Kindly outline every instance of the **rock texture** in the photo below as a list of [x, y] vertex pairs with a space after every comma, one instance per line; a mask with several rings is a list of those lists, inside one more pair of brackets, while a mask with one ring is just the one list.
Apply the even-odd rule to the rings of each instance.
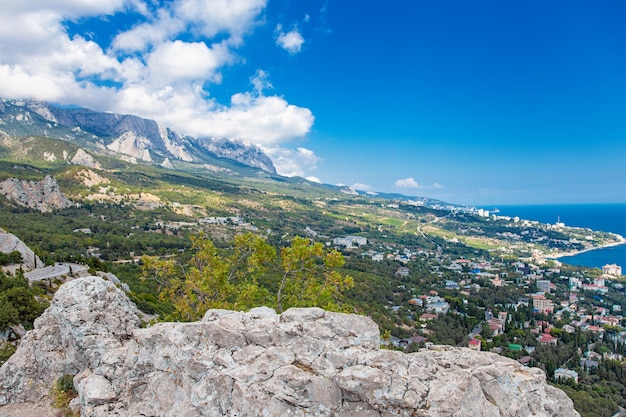
[[11, 233], [7, 233], [2, 229], [0, 227], [0, 252], [8, 254], [12, 252], [17, 251], [21, 253], [23, 262], [22, 265], [26, 267], [26, 269], [33, 269], [44, 264], [33, 251], [23, 242], [17, 237]]
[[199, 323], [161, 323], [148, 328], [139, 328], [136, 310], [123, 293], [113, 285], [96, 277], [87, 277], [65, 284], [57, 292], [51, 306], [35, 323], [35, 329], [27, 334], [15, 355], [0, 370], [0, 404], [24, 401], [40, 401], [53, 381], [64, 373], [76, 374], [73, 381], [80, 395], [75, 403], [83, 417], [118, 416], [335, 416], [339, 417], [406, 416], [578, 416], [563, 392], [546, 384], [543, 372], [494, 354], [475, 352], [466, 348], [439, 347], [410, 354], [379, 349], [379, 330], [375, 323], [366, 317], [329, 312], [319, 309], [291, 309], [279, 315], [269, 308], [256, 308], [246, 313], [211, 309]]
[[248, 166], [259, 168], [269, 173], [276, 174], [275, 168], [271, 159], [258, 148], [256, 146], [252, 146], [222, 138], [202, 138], [197, 140], [198, 145], [208, 151], [220, 158], [226, 158], [234, 160]]
[[0, 194], [5, 195], [8, 199], [21, 205], [35, 209], [44, 212], [49, 212], [55, 209], [61, 209], [71, 207], [73, 204], [60, 190], [55, 178], [51, 176], [46, 176], [42, 181], [32, 181], [10, 178], [4, 181], [0, 182]]
[[100, 170], [103, 168], [98, 161], [91, 155], [82, 149], [80, 147], [70, 161], [71, 164], [86, 166], [86, 167]]
[[17, 351], [0, 369], [0, 404], [23, 402], [37, 402], [47, 395], [54, 382], [65, 374], [75, 375], [87, 368], [96, 367], [107, 350], [121, 347], [124, 341], [132, 337], [133, 331], [141, 324], [136, 307], [114, 284], [99, 277], [90, 276], [71, 281], [61, 286], [55, 294], [50, 306], [35, 322], [34, 330], [27, 332], [21, 341]]

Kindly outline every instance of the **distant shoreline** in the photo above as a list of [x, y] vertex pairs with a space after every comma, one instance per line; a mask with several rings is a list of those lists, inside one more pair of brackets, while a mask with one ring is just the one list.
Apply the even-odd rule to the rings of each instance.
[[554, 259], [560, 261], [560, 258], [576, 256], [588, 252], [618, 246], [626, 244], [626, 239], [619, 235], [620, 241], [618, 242], [608, 243], [600, 246], [579, 250], [578, 251], [564, 252], [557, 253], [554, 255], [547, 256], [546, 259]]

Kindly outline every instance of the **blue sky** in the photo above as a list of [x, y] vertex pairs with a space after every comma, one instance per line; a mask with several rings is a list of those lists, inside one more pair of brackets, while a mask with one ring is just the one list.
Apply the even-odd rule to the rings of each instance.
[[456, 203], [474, 205], [626, 202], [626, 24], [626, 3], [620, 1], [482, 2], [393, 0], [387, 2], [323, 0], [74, 0], [61, 2], [37, 0], [5, 4], [0, 10], [0, 97], [29, 97], [152, 118], [180, 132], [200, 136], [224, 136], [262, 147], [283, 175], [297, 175], [330, 184], [342, 184], [365, 190], [428, 196]]

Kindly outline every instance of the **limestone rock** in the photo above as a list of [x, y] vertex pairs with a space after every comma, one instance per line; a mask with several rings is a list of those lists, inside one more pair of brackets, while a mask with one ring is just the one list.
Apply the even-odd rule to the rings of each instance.
[[81, 148], [79, 148], [73, 157], [70, 161], [71, 164], [86, 166], [86, 167], [100, 170], [103, 168], [98, 161], [91, 155], [85, 151]]
[[174, 169], [174, 168], [169, 158], [165, 158], [161, 164], [161, 167], [169, 169]]
[[11, 233], [7, 233], [2, 229], [0, 227], [0, 252], [8, 254], [15, 251], [21, 252], [23, 264], [28, 269], [33, 269], [39, 266], [43, 265], [43, 263], [35, 253], [23, 242], [17, 237]]
[[72, 202], [61, 192], [55, 178], [51, 176], [47, 176], [41, 181], [30, 181], [11, 178], [4, 181], [0, 182], [0, 194], [5, 195], [8, 199], [21, 205], [35, 209], [44, 212], [49, 212], [55, 209], [60, 209], [72, 207]]
[[18, 351], [0, 370], [0, 403], [38, 399], [42, 386], [64, 373], [76, 374], [73, 381], [80, 395], [75, 403], [83, 417], [118, 416], [250, 416], [335, 416], [339, 417], [444, 416], [546, 416], [577, 416], [570, 401], [562, 391], [547, 385], [544, 372], [535, 368], [527, 368], [514, 361], [491, 353], [477, 352], [466, 348], [440, 347], [409, 354], [379, 349], [379, 328], [368, 317], [328, 312], [317, 308], [291, 309], [279, 315], [265, 306], [245, 312], [209, 310], [201, 321], [192, 323], [160, 323], [148, 328], [138, 328], [136, 310], [121, 291], [96, 276], [70, 282], [59, 289], [52, 305], [35, 324], [35, 330], [27, 334]]
[[88, 368], [97, 366], [102, 355], [109, 350], [122, 346], [122, 342], [130, 338], [133, 332], [140, 324], [136, 307], [114, 284], [99, 277], [90, 276], [71, 281], [61, 286], [55, 295], [49, 308], [35, 321], [34, 330], [27, 332], [22, 339], [16, 352], [0, 369], [0, 404], [22, 402], [26, 401], [35, 402], [46, 396], [56, 380], [65, 374], [74, 375]]

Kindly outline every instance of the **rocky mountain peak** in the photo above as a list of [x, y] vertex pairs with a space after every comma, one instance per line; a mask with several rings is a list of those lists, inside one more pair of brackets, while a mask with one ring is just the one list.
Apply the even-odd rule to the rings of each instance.
[[430, 416], [578, 416], [570, 401], [562, 391], [547, 385], [544, 372], [536, 368], [527, 368], [514, 361], [494, 354], [478, 352], [465, 348], [439, 347], [410, 354], [379, 349], [379, 329], [373, 321], [363, 316], [328, 312], [315, 308], [290, 309], [280, 315], [265, 306], [245, 312], [210, 309], [199, 323], [161, 323], [141, 329], [137, 310], [120, 289], [98, 277], [86, 277], [64, 284], [56, 293], [51, 305], [35, 323], [35, 328], [26, 334], [17, 351], [0, 369], [0, 404], [43, 400], [55, 380], [65, 374], [72, 374], [79, 396], [72, 404], [82, 417], [110, 416], [339, 416], [343, 417]]

